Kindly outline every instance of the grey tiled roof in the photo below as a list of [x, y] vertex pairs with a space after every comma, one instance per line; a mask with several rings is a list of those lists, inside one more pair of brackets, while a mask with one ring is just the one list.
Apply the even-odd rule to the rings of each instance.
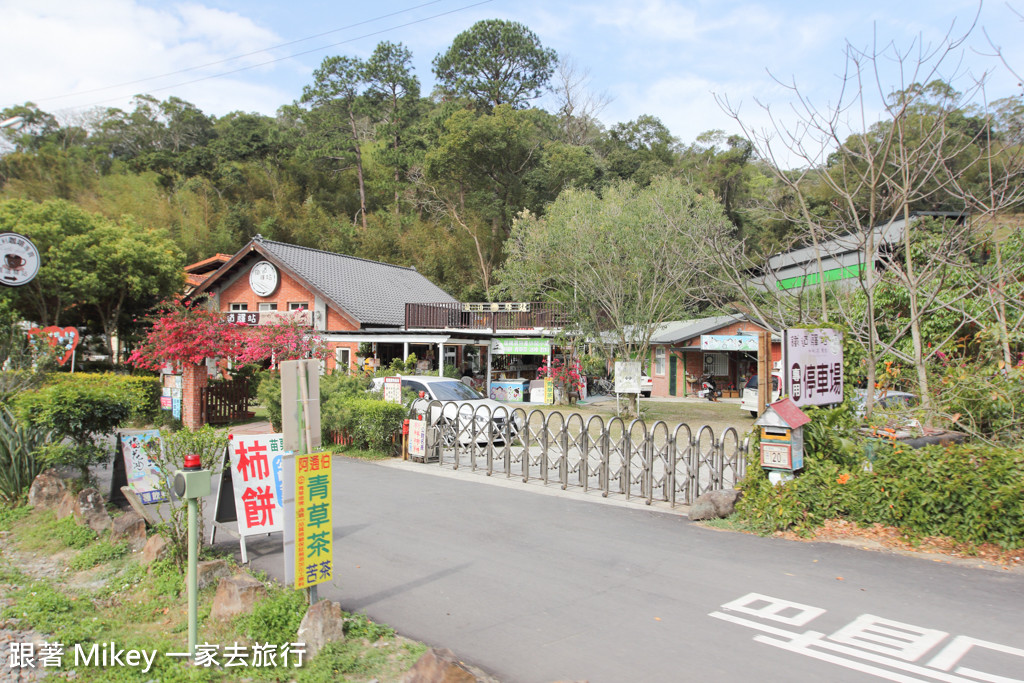
[[457, 301], [414, 269], [257, 238], [255, 243], [354, 317], [363, 325], [403, 325], [405, 320], [405, 303], [436, 303]]

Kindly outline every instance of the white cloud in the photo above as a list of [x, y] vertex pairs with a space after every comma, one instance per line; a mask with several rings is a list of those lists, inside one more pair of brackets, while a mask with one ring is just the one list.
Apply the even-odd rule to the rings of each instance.
[[4, 78], [0, 80], [0, 107], [33, 101], [46, 111], [92, 106], [126, 106], [134, 93], [151, 92], [162, 99], [173, 94], [186, 99], [202, 97], [201, 108], [208, 113], [222, 113], [246, 106], [266, 110], [266, 96], [275, 96], [279, 103], [292, 99], [257, 81], [245, 82], [247, 74], [179, 87], [164, 88], [271, 58], [265, 54], [208, 68], [184, 72], [162, 78], [152, 78], [278, 44], [282, 39], [242, 15], [191, 4], [146, 7], [133, 0], [96, 0], [90, 3], [53, 1], [10, 4], [2, 8], [3, 20], [0, 24], [0, 63], [4, 64]]

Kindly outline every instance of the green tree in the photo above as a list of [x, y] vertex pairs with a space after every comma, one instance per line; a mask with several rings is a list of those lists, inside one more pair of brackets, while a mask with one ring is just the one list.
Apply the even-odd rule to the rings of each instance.
[[690, 313], [705, 302], [694, 296], [698, 269], [713, 268], [712, 253], [706, 246], [709, 236], [717, 237], [729, 229], [720, 204], [713, 197], [700, 194], [679, 180], [661, 177], [642, 188], [631, 182], [612, 183], [599, 195], [591, 191], [568, 189], [562, 192], [542, 218], [525, 212], [517, 219], [506, 248], [508, 258], [497, 274], [502, 292], [523, 300], [538, 298], [572, 304], [580, 332], [604, 345], [607, 358], [646, 360], [652, 334], [660, 324]]
[[433, 70], [439, 81], [441, 90], [448, 96], [466, 98], [486, 112], [504, 103], [516, 109], [526, 107], [529, 101], [539, 97], [550, 79], [557, 61], [555, 50], [544, 48], [536, 34], [520, 23], [495, 19], [477, 22], [469, 29], [459, 34], [445, 53], [437, 55], [433, 61]]
[[377, 122], [376, 136], [385, 145], [379, 153], [380, 161], [392, 171], [394, 211], [398, 214], [402, 179], [412, 165], [412, 155], [407, 148], [412, 126], [417, 116], [420, 90], [419, 81], [412, 72], [412, 53], [400, 43], [396, 44], [384, 41], [377, 46], [366, 64], [365, 75], [367, 83], [366, 97]]
[[642, 115], [633, 121], [617, 124], [610, 129], [605, 137], [597, 146], [602, 153], [610, 176], [626, 180], [632, 180], [642, 185], [648, 184], [654, 177], [668, 173], [673, 165], [676, 140], [665, 125], [656, 117], [649, 115]]
[[113, 337], [121, 337], [124, 328], [135, 328], [131, 320], [142, 315], [160, 301], [182, 290], [184, 260], [181, 251], [161, 231], [143, 228], [129, 219], [121, 223], [103, 222], [88, 232], [67, 237], [55, 255], [55, 266], [77, 275], [72, 290], [77, 302], [96, 314], [112, 358], [116, 358], [112, 342]]
[[511, 228], [513, 217], [524, 206], [525, 196], [524, 182], [528, 172], [538, 163], [541, 143], [537, 120], [543, 114], [535, 110], [519, 111], [506, 104], [496, 106], [492, 114], [479, 115], [465, 109], [456, 111], [444, 122], [444, 133], [425, 156], [424, 166], [426, 189], [433, 200], [435, 212], [457, 230], [467, 235], [473, 242], [478, 267], [485, 292], [490, 292], [492, 270], [501, 260], [503, 244]]
[[91, 314], [95, 314], [108, 341], [134, 315], [141, 314], [159, 300], [180, 291], [182, 283], [182, 256], [176, 246], [160, 232], [140, 227], [130, 220], [116, 223], [59, 200], [39, 204], [22, 200], [0, 201], [0, 230], [21, 233], [33, 240], [40, 253], [40, 269], [35, 279], [12, 293], [14, 301], [24, 318], [48, 325], [87, 322]]
[[320, 67], [314, 73], [314, 84], [304, 87], [300, 103], [306, 107], [300, 115], [307, 133], [303, 138], [303, 146], [315, 158], [329, 161], [335, 164], [354, 165], [358, 182], [361, 221], [364, 231], [367, 226], [367, 199], [362, 146], [371, 135], [366, 119], [366, 102], [363, 96], [366, 86], [366, 64], [357, 58], [334, 56], [325, 58]]

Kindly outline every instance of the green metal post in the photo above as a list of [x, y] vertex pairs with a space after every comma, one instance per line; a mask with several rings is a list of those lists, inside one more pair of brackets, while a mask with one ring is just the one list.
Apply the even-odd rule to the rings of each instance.
[[197, 574], [198, 554], [198, 499], [191, 497], [187, 499], [188, 549], [187, 597], [188, 601], [188, 645], [190, 656], [194, 659], [197, 641], [197, 596], [198, 590], [197, 586], [198, 578]]

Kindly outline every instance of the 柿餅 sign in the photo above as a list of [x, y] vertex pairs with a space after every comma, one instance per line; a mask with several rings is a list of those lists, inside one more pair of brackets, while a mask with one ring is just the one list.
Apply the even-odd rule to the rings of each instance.
[[798, 406], [839, 404], [843, 401], [843, 362], [842, 333], [834, 329], [821, 328], [817, 329], [792, 329], [784, 331], [783, 342], [783, 362], [784, 390]]

